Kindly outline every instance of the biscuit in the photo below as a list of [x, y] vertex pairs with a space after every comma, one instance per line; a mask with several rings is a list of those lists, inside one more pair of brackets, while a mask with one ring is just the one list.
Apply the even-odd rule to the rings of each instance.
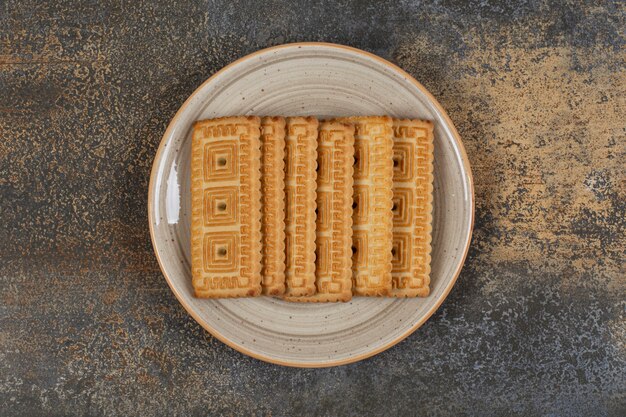
[[315, 281], [317, 292], [310, 297], [287, 297], [287, 301], [308, 302], [324, 302], [349, 301], [352, 297], [352, 272], [351, 268], [353, 180], [354, 129], [352, 125], [335, 122], [321, 122], [319, 130], [317, 156], [318, 170], [317, 179], [316, 262]]
[[315, 232], [317, 136], [318, 120], [313, 117], [288, 117], [287, 121], [285, 167], [285, 243], [286, 251], [285, 268], [286, 296], [305, 296], [312, 295], [315, 291]]
[[355, 117], [341, 118], [336, 120], [355, 124], [354, 200], [353, 207], [353, 266], [353, 291], [354, 295], [377, 296], [389, 296], [392, 288], [391, 277], [392, 221], [392, 176], [393, 172], [392, 153], [392, 119], [386, 115], [379, 117]]
[[262, 225], [262, 292], [267, 295], [282, 295], [285, 290], [285, 231], [284, 215], [285, 203], [284, 174], [285, 134], [285, 119], [281, 117], [263, 117], [261, 121], [261, 155]]
[[394, 168], [393, 181], [393, 223], [392, 278], [393, 287], [391, 295], [395, 297], [408, 297], [425, 296], [429, 294], [430, 268], [433, 174], [433, 125], [431, 121], [393, 119], [394, 142], [393, 147], [394, 152], [393, 161]]
[[260, 118], [251, 117], [229, 117], [195, 122], [192, 140], [191, 170], [192, 220], [191, 225], [192, 283], [197, 297], [208, 298], [218, 298], [256, 296], [261, 293], [261, 253], [260, 168]]

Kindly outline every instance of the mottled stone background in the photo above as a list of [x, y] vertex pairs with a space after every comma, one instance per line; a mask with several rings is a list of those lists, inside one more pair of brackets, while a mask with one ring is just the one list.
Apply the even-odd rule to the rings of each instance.
[[[451, 1], [290, 2], [209, 0], [183, 4], [173, 1], [116, 1], [50, 2], [8, 0], [0, 3], [0, 415], [175, 415], [342, 416], [479, 415], [626, 416], [626, 275], [625, 270], [626, 132], [625, 5], [619, 2]], [[147, 188], [152, 160], [166, 125], [183, 101], [204, 80], [230, 61], [263, 47], [294, 41], [327, 41], [355, 46], [379, 54], [409, 71], [438, 98], [458, 127], [473, 166], [476, 190], [476, 226], [470, 253], [459, 281], [441, 308], [425, 325], [400, 345], [361, 363], [331, 369], [305, 370], [284, 368], [248, 358], [215, 340], [188, 316], [168, 288], [151, 250], [146, 211]]]

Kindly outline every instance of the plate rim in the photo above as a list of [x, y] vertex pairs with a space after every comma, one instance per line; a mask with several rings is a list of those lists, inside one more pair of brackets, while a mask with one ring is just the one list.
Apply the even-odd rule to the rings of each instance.
[[[346, 45], [323, 42], [295, 42], [283, 44], [261, 49], [246, 55], [230, 63], [214, 73], [199, 86], [194, 91], [184, 102], [170, 121], [167, 128], [163, 134], [153, 161], [148, 188], [148, 219], [151, 243], [161, 271], [169, 287], [189, 315], [208, 332], [223, 343], [235, 350], [246, 355], [262, 361], [284, 366], [300, 368], [321, 368], [339, 366], [357, 362], [371, 357], [396, 345], [413, 333], [427, 321], [439, 308], [454, 286], [463, 267], [471, 244], [475, 218], [475, 206], [474, 183], [470, 163], [464, 146], [457, 129], [445, 110], [431, 93], [419, 82], [412, 76], [400, 67], [385, 59], [372, 53]], [[245, 347], [236, 344], [205, 322], [183, 298], [166, 271], [163, 261], [159, 253], [155, 236], [153, 199], [156, 185], [156, 173], [166, 147], [167, 138], [171, 136], [175, 123], [182, 113], [193, 99], [205, 86], [227, 70], [259, 55], [280, 49], [297, 48], [303, 47], [318, 46], [342, 50], [361, 55], [374, 60], [400, 74], [408, 81], [418, 88], [431, 102], [443, 118], [449, 129], [460, 154], [470, 198], [469, 203], [470, 221], [463, 253], [457, 265], [452, 278], [435, 304], [428, 310], [424, 316], [403, 333], [387, 343], [371, 351], [339, 360], [330, 359], [324, 362], [298, 362], [278, 359], [252, 351]]]

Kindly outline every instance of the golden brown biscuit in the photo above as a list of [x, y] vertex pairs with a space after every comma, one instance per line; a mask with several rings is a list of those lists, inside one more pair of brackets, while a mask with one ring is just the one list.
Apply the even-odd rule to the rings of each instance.
[[392, 153], [392, 119], [386, 115], [377, 117], [351, 117], [337, 119], [338, 121], [355, 124], [355, 136], [354, 201], [353, 208], [353, 291], [354, 295], [379, 296], [390, 295], [392, 286], [391, 279], [392, 219], [392, 176], [393, 172]]
[[260, 118], [250, 117], [229, 117], [195, 122], [192, 141], [191, 170], [192, 218], [191, 231], [192, 267], [192, 283], [197, 297], [208, 298], [218, 298], [256, 296], [261, 293], [261, 249], [260, 172]]
[[263, 295], [282, 295], [285, 290], [285, 194], [284, 170], [285, 142], [285, 119], [281, 117], [264, 117], [261, 121], [261, 140], [262, 166], [261, 171], [262, 207], [262, 280]]
[[316, 244], [316, 294], [306, 297], [287, 297], [287, 301], [308, 302], [326, 302], [349, 301], [352, 297], [352, 272], [351, 268], [353, 180], [354, 126], [337, 122], [321, 122], [319, 130], [317, 154], [318, 154]]
[[429, 294], [430, 268], [433, 174], [433, 125], [431, 121], [393, 119], [394, 149], [393, 163], [394, 167], [393, 186], [393, 219], [392, 280], [393, 284], [392, 297], [408, 297], [425, 296]]
[[285, 191], [286, 196], [285, 213], [285, 228], [286, 266], [285, 270], [286, 296], [305, 296], [312, 295], [315, 291], [315, 232], [317, 136], [318, 120], [313, 117], [287, 117]]

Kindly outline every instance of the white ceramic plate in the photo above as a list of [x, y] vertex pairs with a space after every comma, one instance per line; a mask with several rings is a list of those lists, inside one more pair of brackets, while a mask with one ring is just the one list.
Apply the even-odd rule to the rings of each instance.
[[[229, 65], [210, 78], [193, 93], [174, 117], [165, 133], [154, 161], [149, 188], [149, 221], [152, 240], [159, 263], [170, 287], [189, 314], [213, 335], [236, 350], [265, 361], [291, 366], [310, 367], [334, 366], [361, 360], [389, 348], [412, 333], [431, 316], [449, 293], [460, 271], [469, 246], [474, 214], [473, 188], [469, 164], [459, 136], [447, 114], [427, 90], [401, 69], [378, 57], [360, 50], [332, 44], [306, 43], [284, 45], [256, 52]], [[358, 297], [347, 303], [315, 304], [290, 303], [268, 297], [221, 300], [194, 299], [191, 283], [190, 256], [190, 153], [192, 123], [197, 120], [222, 116], [249, 115], [313, 115], [323, 118], [350, 115], [389, 115], [402, 118], [425, 118], [435, 122], [434, 202], [432, 253], [431, 294], [428, 298], [404, 299]]]

